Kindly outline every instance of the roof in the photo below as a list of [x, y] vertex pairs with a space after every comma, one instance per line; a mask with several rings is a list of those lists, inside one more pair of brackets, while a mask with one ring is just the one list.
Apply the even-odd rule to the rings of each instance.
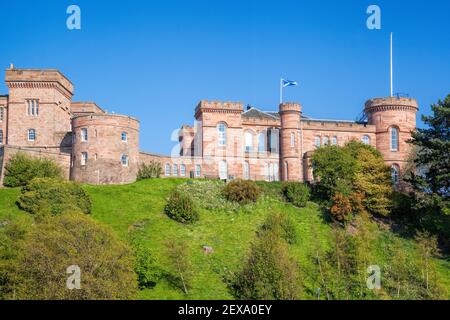
[[258, 109], [254, 107], [250, 107], [250, 109], [249, 109], [242, 114], [243, 117], [250, 118], [268, 119], [271, 120], [279, 120], [280, 117], [278, 113], [272, 112], [265, 112]]

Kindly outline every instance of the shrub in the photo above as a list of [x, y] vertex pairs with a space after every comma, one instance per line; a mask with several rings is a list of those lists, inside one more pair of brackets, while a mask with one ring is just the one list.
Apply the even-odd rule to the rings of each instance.
[[19, 152], [12, 157], [6, 165], [5, 168], [4, 185], [8, 187], [19, 187], [27, 185], [33, 178], [46, 178], [63, 179], [62, 169], [52, 160], [35, 158], [23, 153]]
[[146, 179], [159, 178], [161, 174], [162, 168], [161, 163], [153, 160], [148, 164], [142, 163], [138, 171], [137, 178], [138, 181]]
[[305, 207], [310, 198], [310, 190], [308, 186], [302, 183], [296, 182], [286, 182], [283, 186], [283, 193], [287, 201], [298, 207]]
[[340, 222], [346, 222], [350, 220], [352, 215], [352, 208], [351, 203], [349, 197], [346, 196], [340, 193], [337, 193], [332, 199], [332, 205], [330, 209], [331, 214], [334, 219]]
[[288, 215], [281, 213], [274, 213], [269, 216], [261, 227], [261, 232], [274, 232], [284, 239], [287, 243], [291, 244], [295, 244], [297, 241], [297, 235], [295, 227], [294, 222]]
[[[78, 214], [65, 214], [54, 217], [47, 217], [34, 225], [20, 244], [20, 253], [15, 272], [20, 279], [15, 291], [15, 298], [21, 300], [96, 300], [129, 299], [134, 297], [137, 287], [136, 276], [133, 269], [133, 258], [131, 250], [115, 236], [111, 230], [94, 221], [86, 215]], [[66, 284], [71, 274], [67, 274], [68, 266], [77, 265], [81, 271], [81, 288], [77, 290], [68, 290]]]
[[260, 190], [256, 184], [256, 183], [252, 181], [246, 180], [237, 179], [232, 181], [227, 184], [223, 191], [225, 198], [230, 201], [238, 203], [242, 205], [248, 204], [253, 202], [253, 203], [257, 201], [260, 195]]
[[18, 199], [18, 204], [21, 209], [32, 214], [47, 215], [56, 215], [69, 212], [76, 212], [80, 211], [88, 215], [91, 211], [91, 201], [89, 197], [80, 185], [72, 182], [45, 178], [34, 178], [27, 186], [23, 187]]
[[189, 294], [188, 290], [190, 286], [192, 279], [194, 275], [191, 261], [189, 255], [188, 248], [185, 243], [174, 239], [170, 239], [165, 243], [166, 251], [166, 255], [168, 259], [170, 270], [172, 277], [172, 283], [179, 288], [182, 289], [185, 294]]
[[170, 195], [167, 203], [164, 209], [165, 213], [172, 219], [181, 223], [187, 224], [195, 222], [199, 220], [199, 214], [192, 199], [187, 195], [175, 189]]
[[156, 264], [156, 260], [146, 246], [138, 239], [133, 239], [132, 244], [135, 258], [135, 262], [134, 269], [136, 273], [138, 280], [138, 284], [141, 289], [146, 288], [152, 288], [156, 286], [156, 285], [163, 275], [162, 271]]

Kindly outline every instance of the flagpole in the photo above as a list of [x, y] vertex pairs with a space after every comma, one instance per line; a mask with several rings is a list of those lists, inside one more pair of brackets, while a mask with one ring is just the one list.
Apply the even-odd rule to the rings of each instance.
[[391, 31], [390, 36], [390, 96], [393, 97], [393, 34]]
[[280, 82], [280, 104], [282, 104], [283, 100], [283, 80], [281, 77]]

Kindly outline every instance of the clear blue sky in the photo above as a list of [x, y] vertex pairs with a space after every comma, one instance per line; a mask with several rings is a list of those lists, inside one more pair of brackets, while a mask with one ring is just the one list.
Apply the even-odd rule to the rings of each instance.
[[[404, 0], [386, 1], [349, 0], [345, 1], [243, 0], [166, 0], [162, 1], [50, 0], [22, 1], [1, 1], [0, 36], [0, 77], [4, 79], [4, 71], [12, 61], [19, 68], [58, 68], [72, 80], [76, 88], [75, 101], [95, 101], [106, 110], [136, 116], [141, 120], [141, 148], [146, 151], [169, 153], [174, 144], [170, 139], [172, 131], [185, 123], [192, 124], [195, 105], [202, 99], [238, 101], [268, 110], [276, 110], [279, 97], [278, 83], [281, 76], [301, 82], [301, 87], [287, 88], [285, 99], [302, 103], [305, 114], [316, 118], [353, 119], [361, 112], [366, 99], [389, 95], [389, 32], [394, 31], [395, 51], [395, 92], [407, 93], [419, 101], [422, 113], [429, 113], [431, 104], [450, 93], [450, 0], [408, 1]], [[82, 12], [82, 30], [70, 32], [66, 27], [66, 8], [71, 4], [79, 5]], [[366, 29], [366, 10], [369, 4], [378, 4], [382, 11], [382, 29], [373, 31]], [[0, 94], [6, 94], [7, 90], [2, 80]]]

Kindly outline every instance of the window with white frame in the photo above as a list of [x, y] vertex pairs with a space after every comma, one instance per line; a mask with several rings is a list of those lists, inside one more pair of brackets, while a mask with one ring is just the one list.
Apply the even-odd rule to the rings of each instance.
[[3, 131], [4, 130], [0, 129], [0, 145], [4, 144], [3, 143]]
[[88, 158], [88, 153], [86, 152], [82, 152], [81, 155], [81, 165], [84, 166], [87, 164]]
[[262, 133], [259, 133], [258, 136], [258, 152], [265, 152], [266, 150], [266, 134]]
[[269, 181], [274, 181], [274, 166], [272, 162], [269, 166]]
[[253, 135], [250, 131], [246, 131], [244, 135], [245, 149], [246, 152], [252, 152], [253, 150]]
[[399, 132], [397, 128], [393, 127], [391, 129], [391, 151], [393, 151], [395, 152], [399, 150]]
[[87, 142], [88, 140], [88, 129], [86, 128], [82, 128], [80, 132], [81, 136], [81, 141], [83, 142]]
[[400, 170], [398, 165], [394, 164], [391, 168], [391, 176], [392, 182], [395, 186], [396, 185], [399, 183], [399, 179], [400, 173], [399, 175]]
[[180, 167], [180, 175], [183, 177], [187, 176], [186, 175], [186, 166], [185, 164], [181, 164]]
[[218, 133], [218, 142], [219, 146], [225, 146], [227, 141], [227, 128], [225, 124], [224, 123], [220, 123], [217, 127]]
[[0, 107], [0, 121], [3, 121], [5, 116], [4, 116], [5, 114], [4, 107]]
[[275, 163], [274, 166], [274, 177], [275, 181], [279, 181], [279, 167], [278, 163]]
[[128, 140], [128, 136], [127, 132], [122, 132], [121, 135], [121, 141], [123, 142], [127, 142]]
[[30, 100], [26, 100], [27, 112], [28, 115], [31, 116], [38, 116], [39, 114], [39, 101], [35, 99], [28, 99]]
[[264, 179], [267, 181], [269, 181], [269, 166], [266, 162], [264, 165], [264, 171], [263, 176], [264, 174]]
[[290, 137], [290, 144], [292, 148], [295, 147], [295, 133], [293, 132], [291, 132]]
[[166, 163], [165, 166], [165, 176], [170, 176], [171, 174], [171, 165], [168, 163]]
[[29, 129], [28, 132], [28, 141], [35, 141], [36, 139], [36, 130], [34, 129]]
[[247, 161], [245, 162], [244, 163], [244, 179], [246, 180], [250, 180], [250, 166], [248, 161]]
[[178, 176], [178, 166], [179, 165], [175, 164], [173, 166], [173, 176]]
[[321, 145], [321, 138], [320, 136], [316, 136], [315, 139], [315, 145], [318, 149]]
[[323, 139], [323, 145], [329, 145], [329, 137], [327, 136], [326, 135]]
[[197, 178], [201, 177], [201, 165], [196, 165], [195, 168], [195, 177]]
[[127, 167], [128, 167], [129, 163], [129, 159], [128, 155], [123, 155], [122, 154], [121, 159], [122, 166]]
[[331, 140], [331, 144], [333, 145], [337, 145], [338, 144], [338, 140], [336, 136], [333, 136]]
[[228, 169], [226, 160], [221, 160], [219, 163], [219, 178], [222, 180], [227, 180], [228, 178]]
[[368, 135], [364, 135], [361, 139], [362, 143], [366, 145], [370, 145], [370, 137]]

